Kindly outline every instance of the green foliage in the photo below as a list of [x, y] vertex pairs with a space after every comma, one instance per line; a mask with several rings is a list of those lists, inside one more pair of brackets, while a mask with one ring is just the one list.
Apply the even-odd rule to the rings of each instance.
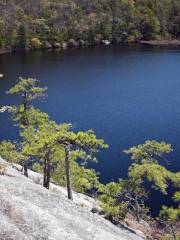
[[135, 162], [129, 169], [128, 176], [131, 178], [137, 179], [143, 183], [144, 180], [149, 181], [152, 185], [155, 188], [160, 190], [161, 192], [166, 193], [167, 188], [170, 180], [175, 183], [177, 180], [176, 174], [173, 173], [169, 171], [164, 167], [159, 164], [158, 161], [159, 160], [163, 159], [164, 155], [169, 153], [173, 150], [172, 149], [171, 145], [164, 142], [158, 142], [153, 140], [151, 141], [146, 141], [144, 144], [136, 146], [124, 151], [127, 154], [131, 154], [131, 159], [135, 161]]
[[4, 47], [10, 46], [14, 49], [43, 48], [47, 41], [52, 47], [56, 43], [68, 42], [70, 39], [74, 39], [75, 46], [83, 42], [87, 44], [96, 44], [102, 42], [98, 40], [107, 39], [115, 42], [124, 41], [128, 42], [144, 40], [158, 39], [159, 35], [163, 38], [179, 38], [180, 34], [179, 16], [180, 14], [180, 5], [179, 0], [175, 0], [171, 1], [167, 0], [155, 1], [147, 0], [138, 1], [128, 0], [96, 0], [92, 1], [70, 0], [68, 2], [63, 0], [55, 1], [52, 0], [20, 1], [11, 0], [0, 3], [1, 14], [0, 19], [0, 47]]
[[129, 170], [128, 174], [130, 178], [139, 179], [142, 183], [144, 179], [145, 180], [149, 181], [155, 189], [157, 189], [163, 192], [165, 194], [168, 186], [169, 180], [171, 180], [170, 173], [166, 168], [162, 166], [157, 163], [146, 162], [142, 162], [142, 164], [133, 164], [129, 169]]
[[32, 167], [32, 170], [38, 173], [43, 174], [43, 165], [39, 164], [40, 163], [35, 162]]
[[[79, 192], [84, 192], [91, 189], [95, 188], [98, 183], [98, 177], [93, 169], [88, 169], [86, 166], [86, 162], [89, 160], [95, 161], [94, 154], [99, 147], [107, 147], [101, 139], [97, 139], [93, 131], [81, 132], [75, 133], [71, 131], [72, 125], [70, 124], [66, 124], [66, 123], [58, 125], [54, 122], [50, 121], [45, 118], [45, 121], [42, 120], [41, 124], [37, 125], [39, 127], [31, 126], [23, 130], [21, 135], [24, 140], [23, 149], [25, 154], [35, 157], [40, 160], [40, 164], [34, 166], [34, 170], [43, 171], [43, 167], [47, 160], [47, 158], [50, 163], [51, 167], [51, 177], [57, 182], [62, 185], [66, 185], [66, 176], [64, 158], [65, 160], [65, 153], [64, 148], [67, 143], [71, 145], [72, 147], [70, 151], [71, 170], [72, 188]], [[82, 164], [76, 162], [77, 158], [78, 160], [82, 159], [83, 160]]]
[[27, 48], [29, 44], [28, 32], [28, 28], [27, 28], [26, 24], [22, 23], [24, 24], [21, 24], [18, 30], [18, 45], [19, 49], [27, 49]]
[[0, 17], [0, 47], [3, 47], [5, 44], [4, 31], [3, 33], [4, 27], [4, 22]]
[[[96, 189], [99, 184], [99, 179], [94, 169], [90, 169], [85, 166], [80, 165], [71, 158], [71, 173], [72, 187], [74, 191], [82, 193], [86, 193], [89, 190]], [[59, 161], [59, 163], [52, 173], [52, 179], [56, 182], [60, 184], [62, 186], [66, 186], [66, 180], [64, 162]]]
[[[160, 240], [173, 240], [175, 239], [169, 234], [165, 234], [167, 235], [161, 237]], [[180, 234], [178, 234], [177, 236], [176, 234], [176, 239], [175, 240], [179, 240], [180, 240]]]
[[127, 213], [129, 213], [136, 217], [137, 221], [140, 221], [140, 219], [147, 219], [149, 210], [145, 207], [144, 202], [147, 198], [147, 195], [145, 191], [141, 185], [141, 183], [133, 179], [129, 178], [130, 179], [123, 180], [119, 180], [119, 182], [112, 182], [108, 184], [104, 185], [100, 185], [99, 190], [100, 195], [99, 199], [102, 201], [104, 210], [114, 219], [123, 219], [126, 217]]
[[40, 49], [42, 44], [40, 40], [37, 38], [32, 38], [30, 41], [31, 48], [34, 49]]
[[97, 139], [93, 131], [81, 132], [75, 133], [71, 131], [72, 125], [65, 123], [58, 125], [52, 121], [48, 121], [46, 117], [44, 119], [44, 114], [41, 113], [42, 119], [38, 111], [39, 121], [42, 121], [38, 128], [31, 126], [25, 129], [20, 135], [25, 139], [24, 148], [24, 152], [31, 155], [38, 156], [42, 161], [46, 153], [45, 149], [52, 149], [52, 159], [56, 160], [61, 159], [64, 153], [62, 154], [64, 150], [64, 144], [69, 143], [72, 147], [72, 154], [74, 159], [78, 158], [82, 159], [86, 162], [88, 160], [95, 160], [94, 155], [98, 148], [103, 147], [101, 148], [107, 147], [102, 139]]
[[0, 156], [7, 161], [11, 163], [20, 163], [27, 160], [28, 158], [24, 155], [22, 153], [20, 148], [18, 148], [17, 144], [13, 143], [9, 141], [3, 141], [1, 142], [0, 143]]
[[8, 91], [7, 90], [7, 94], [15, 95], [19, 95], [24, 98], [25, 96], [28, 103], [29, 102], [39, 97], [41, 97], [45, 96], [44, 93], [47, 89], [48, 88], [42, 88], [37, 86], [38, 81], [36, 79], [30, 78], [24, 79], [26, 78], [19, 77], [16, 84]]
[[[171, 172], [164, 167], [159, 164], [157, 161], [163, 159], [164, 155], [170, 153], [172, 149], [171, 145], [164, 142], [159, 142], [152, 140], [154, 141], [146, 141], [144, 144], [132, 147], [124, 152], [131, 155], [131, 159], [135, 162], [129, 167], [128, 173], [128, 177], [126, 180], [122, 180], [116, 183], [113, 182], [99, 188], [100, 194], [100, 199], [102, 200], [105, 211], [115, 218], [121, 218], [125, 217], [128, 212], [134, 215], [138, 221], [142, 218], [147, 218], [148, 210], [145, 206], [145, 201], [148, 197], [144, 183], [148, 181], [152, 185], [150, 186], [160, 191], [165, 194], [167, 194], [167, 190], [170, 182], [176, 187], [180, 187], [180, 177], [179, 173], [175, 173]], [[177, 192], [173, 198], [178, 201], [179, 197], [179, 192]]]
[[167, 234], [161, 239], [169, 239], [178, 240], [180, 236], [180, 230], [179, 232], [180, 226], [180, 204], [178, 208], [175, 208], [163, 206], [161, 212], [160, 210], [159, 218], [161, 222], [164, 226], [165, 231]]
[[7, 45], [13, 48], [16, 48], [18, 45], [18, 37], [17, 30], [15, 29], [13, 29], [9, 34], [8, 38], [6, 42]]
[[[59, 182], [64, 184], [66, 180], [65, 175], [66, 173], [64, 167], [65, 152], [66, 146], [69, 146], [70, 151], [70, 155], [72, 175], [73, 185], [75, 189], [81, 192], [94, 187], [98, 181], [95, 171], [86, 168], [85, 166], [87, 161], [90, 160], [95, 161], [96, 159], [94, 155], [98, 150], [100, 148], [106, 148], [107, 146], [102, 139], [97, 139], [96, 136], [92, 130], [85, 132], [78, 132], [76, 133], [72, 131], [72, 125], [65, 123], [59, 125], [54, 122], [49, 120], [47, 116], [43, 113], [38, 112], [33, 110], [34, 112], [30, 114], [32, 116], [28, 120], [30, 124], [21, 132], [21, 136], [23, 139], [23, 153], [31, 157], [38, 159], [43, 166], [44, 175], [48, 173], [48, 180], [51, 175], [54, 172], [53, 177]], [[76, 162], [77, 158], [79, 160], [83, 160], [83, 166], [81, 166]], [[34, 125], [34, 119], [38, 119], [38, 123]], [[57, 165], [56, 169], [53, 171], [55, 165]], [[49, 179], [48, 181], [48, 189], [49, 187]]]
[[[44, 122], [48, 122], [49, 119], [48, 114], [45, 113], [40, 111], [39, 109], [35, 109], [34, 107], [30, 107], [26, 112], [26, 116], [28, 120], [29, 124], [29, 125], [33, 126], [37, 128], [38, 126], [43, 124]], [[24, 116], [24, 107], [22, 104], [18, 106], [14, 106], [8, 109], [8, 112], [12, 114], [13, 116], [13, 121], [20, 123], [21, 123]]]
[[25, 127], [28, 125], [37, 123], [41, 121], [41, 119], [48, 119], [48, 118], [47, 114], [42, 113], [38, 110], [34, 109], [30, 104], [32, 101], [38, 98], [43, 97], [45, 96], [45, 92], [48, 88], [42, 88], [38, 86], [37, 87], [38, 82], [36, 79], [30, 78], [25, 79], [21, 77], [20, 76], [16, 83], [8, 92], [7, 90], [7, 94], [15, 95], [19, 95], [21, 98], [21, 104], [18, 106], [12, 106], [9, 110], [13, 117], [13, 120], [19, 123], [20, 127]]
[[157, 158], [160, 158], [164, 156], [162, 155], [172, 152], [172, 148], [171, 145], [164, 142], [158, 142], [154, 140], [150, 141], [146, 141], [144, 144], [132, 147], [130, 149], [123, 151], [127, 154], [131, 154], [131, 159], [137, 162], [141, 162], [143, 160], [155, 162], [157, 162]]
[[102, 201], [104, 211], [110, 215], [112, 219], [113, 218], [121, 219], [125, 218], [125, 217], [127, 213], [127, 203], [123, 202], [120, 203], [122, 204], [116, 204], [116, 200], [115, 196], [123, 191], [123, 187], [121, 181], [117, 182], [112, 182], [105, 185], [101, 184], [99, 186], [98, 190], [100, 194], [99, 199], [101, 201]]
[[163, 207], [160, 213], [160, 217], [164, 219], [167, 222], [165, 223], [172, 224], [173, 224], [177, 222], [178, 221], [180, 221], [180, 208], [177, 208], [177, 209], [170, 207], [172, 208], [170, 208], [163, 206]]
[[139, 24], [141, 24], [141, 29], [142, 29], [141, 33], [144, 37], [144, 39], [148, 40], [156, 38], [157, 35], [160, 31], [160, 23], [157, 17], [157, 16], [154, 15], [151, 9], [148, 9], [150, 8], [140, 6], [138, 9], [139, 19]]
[[180, 191], [179, 191], [175, 193], [173, 198], [175, 202], [179, 202], [180, 204]]
[[170, 177], [171, 180], [176, 188], [180, 188], [180, 172], [176, 172], [178, 173], [169, 173]]

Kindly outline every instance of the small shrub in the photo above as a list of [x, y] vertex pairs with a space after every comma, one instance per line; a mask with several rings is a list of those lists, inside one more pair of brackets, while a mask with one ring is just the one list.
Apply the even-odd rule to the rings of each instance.
[[40, 49], [42, 45], [41, 41], [37, 38], [32, 38], [30, 42], [32, 50], [33, 49]]
[[83, 203], [79, 203], [81, 204], [79, 205], [81, 208], [85, 208], [87, 206]]
[[34, 163], [32, 169], [33, 171], [41, 174], [43, 173], [43, 169], [42, 165], [41, 165], [38, 163]]
[[[162, 240], [174, 240], [174, 238], [170, 235], [168, 234], [163, 236], [159, 239]], [[180, 240], [180, 235], [177, 235], [176, 238], [176, 240]]]

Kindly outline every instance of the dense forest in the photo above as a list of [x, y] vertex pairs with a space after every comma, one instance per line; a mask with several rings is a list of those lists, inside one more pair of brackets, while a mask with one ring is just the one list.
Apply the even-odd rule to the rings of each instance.
[[15, 50], [20, 49], [57, 48], [69, 46], [74, 46], [96, 44], [100, 43], [104, 40], [108, 40], [115, 43], [124, 42], [136, 42], [142, 40], [178, 39], [180, 36], [180, 0], [92, 0], [31, 0], [27, 1], [23, 0], [0, 0], [0, 48], [7, 48]]

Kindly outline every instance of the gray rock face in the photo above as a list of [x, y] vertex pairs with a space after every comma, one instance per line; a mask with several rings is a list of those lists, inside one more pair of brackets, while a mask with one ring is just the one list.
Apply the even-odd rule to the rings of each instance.
[[50, 190], [47, 190], [40, 185], [34, 183], [32, 179], [26, 178], [16, 170], [9, 166], [5, 175], [0, 175], [0, 240], [142, 240], [142, 238], [124, 229], [119, 228], [113, 225], [101, 217], [88, 211], [88, 209], [78, 206], [73, 202], [67, 200], [65, 196], [59, 192], [54, 192]]

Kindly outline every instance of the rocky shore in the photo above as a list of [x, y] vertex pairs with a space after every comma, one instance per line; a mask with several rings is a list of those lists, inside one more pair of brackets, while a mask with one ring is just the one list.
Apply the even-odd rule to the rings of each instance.
[[178, 39], [174, 40], [158, 40], [144, 41], [140, 41], [140, 43], [149, 45], [160, 46], [180, 46], [180, 40], [176, 40]]
[[[108, 46], [113, 44], [116, 45], [125, 44], [122, 42], [116, 42], [116, 43], [108, 41], [108, 40], [97, 41], [93, 44], [90, 44], [89, 42], [81, 40], [79, 41], [75, 41], [74, 39], [70, 39], [68, 42], [56, 43], [53, 45], [46, 41], [44, 44], [40, 44], [39, 46], [35, 47], [30, 47], [23, 50], [21, 49], [13, 49], [10, 47], [6, 47], [0, 48], [0, 55], [15, 52], [21, 52], [19, 51], [27, 52], [35, 50], [45, 50], [49, 49], [60, 50], [65, 50], [71, 48], [79, 48], [91, 46], [103, 45]], [[176, 46], [176, 47], [180, 46], [180, 40], [174, 39], [176, 40], [148, 40], [150, 41], [142, 40], [135, 43], [137, 44], [143, 44], [155, 46]], [[132, 44], [134, 44], [133, 41]], [[130, 44], [132, 43], [127, 43]]]

